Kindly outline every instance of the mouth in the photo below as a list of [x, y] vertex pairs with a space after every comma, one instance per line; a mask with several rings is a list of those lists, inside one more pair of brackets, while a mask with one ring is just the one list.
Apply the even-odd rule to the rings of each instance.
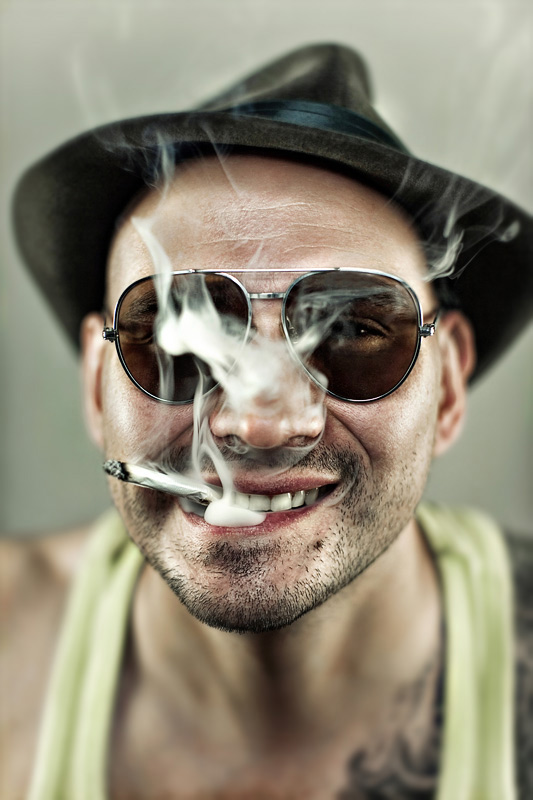
[[[288, 512], [313, 506], [335, 490], [338, 484], [328, 484], [308, 489], [301, 489], [274, 494], [268, 494], [246, 493], [233, 490], [227, 500], [228, 505], [240, 509], [267, 514], [272, 513]], [[204, 517], [208, 504], [196, 502], [188, 498], [180, 497], [179, 502], [184, 511]]]

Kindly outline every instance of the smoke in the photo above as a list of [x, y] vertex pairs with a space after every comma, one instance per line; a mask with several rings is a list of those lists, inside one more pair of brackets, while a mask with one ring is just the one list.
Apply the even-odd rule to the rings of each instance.
[[[154, 324], [158, 358], [159, 384], [164, 397], [174, 397], [174, 380], [173, 357], [192, 353], [198, 368], [198, 382], [193, 403], [193, 439], [188, 472], [202, 482], [206, 461], [216, 473], [223, 489], [223, 499], [207, 508], [207, 516], [213, 524], [256, 524], [264, 519], [264, 514], [249, 512], [234, 505], [235, 489], [230, 460], [225, 459], [221, 447], [253, 462], [269, 475], [276, 475], [292, 467], [312, 450], [320, 440], [325, 422], [324, 389], [314, 385], [289, 350], [285, 341], [263, 337], [258, 331], [251, 331], [247, 306], [245, 319], [219, 312], [208, 287], [206, 275], [189, 271], [177, 290], [171, 261], [161, 242], [152, 230], [160, 203], [164, 202], [172, 173], [172, 161], [165, 155], [161, 163], [166, 176], [157, 209], [150, 218], [132, 216], [132, 223], [149, 252], [155, 276], [154, 285], [157, 295], [157, 314]], [[294, 350], [304, 358], [324, 334], [332, 318], [321, 324], [322, 333], [316, 321]], [[260, 258], [261, 249], [259, 245], [246, 272], [261, 276], [262, 269], [253, 269]], [[214, 414], [219, 421], [218, 444], [213, 434], [211, 419]], [[225, 169], [225, 174], [233, 191], [239, 191]], [[231, 278], [210, 276], [223, 281], [232, 289]], [[217, 391], [208, 390], [214, 380]], [[317, 375], [325, 385], [325, 377]], [[212, 380], [209, 385], [206, 371]]]
[[[458, 278], [487, 245], [494, 241], [505, 243], [512, 241], [520, 232], [520, 222], [505, 213], [504, 203], [495, 199], [484, 187], [465, 182], [462, 178], [450, 174], [441, 193], [434, 192], [435, 198], [424, 205], [419, 206], [416, 212], [411, 214], [412, 220], [418, 231], [426, 258], [428, 270], [425, 280], [432, 281], [444, 278]], [[405, 204], [403, 198], [409, 196], [410, 185], [426, 185], [431, 176], [425, 163], [411, 160], [406, 169], [401, 184], [390, 202], [396, 202], [401, 205]], [[482, 206], [483, 214], [475, 214]]]

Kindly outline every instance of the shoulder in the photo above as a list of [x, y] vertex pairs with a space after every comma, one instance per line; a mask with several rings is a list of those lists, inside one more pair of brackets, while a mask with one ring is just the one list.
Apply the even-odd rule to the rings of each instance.
[[0, 735], [4, 744], [0, 761], [0, 771], [3, 776], [2, 786], [11, 793], [5, 797], [22, 796], [33, 757], [39, 720], [57, 637], [69, 588], [82, 556], [89, 527], [45, 536], [4, 538], [0, 540], [0, 673], [2, 677], [0, 712]]
[[3, 589], [9, 588], [14, 594], [21, 588], [20, 583], [30, 577], [35, 578], [54, 583], [61, 583], [70, 578], [75, 570], [90, 527], [88, 524], [75, 529], [37, 535], [13, 535], [0, 538], [0, 553], [2, 557], [0, 564]]
[[76, 571], [90, 527], [89, 526], [57, 533], [37, 536], [13, 536], [0, 539], [0, 622], [4, 636], [1, 647], [30, 630], [41, 628], [42, 619], [64, 596]]
[[516, 729], [518, 781], [520, 789], [520, 797], [533, 797], [533, 537], [522, 537], [514, 535], [506, 535], [513, 574], [516, 636], [515, 642], [516, 654]]

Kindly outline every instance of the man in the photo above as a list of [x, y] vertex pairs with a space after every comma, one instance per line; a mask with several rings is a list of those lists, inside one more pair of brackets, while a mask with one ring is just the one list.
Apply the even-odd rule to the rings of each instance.
[[[524, 622], [512, 633], [511, 568], [502, 535], [491, 521], [476, 513], [418, 507], [432, 459], [446, 450], [461, 432], [468, 382], [489, 366], [530, 316], [532, 225], [528, 216], [488, 190], [414, 159], [369, 105], [367, 76], [357, 55], [341, 47], [316, 46], [288, 55], [198, 112], [117, 123], [67, 144], [27, 173], [19, 188], [14, 213], [23, 254], [75, 342], [80, 335], [88, 427], [109, 463], [109, 484], [116, 509], [90, 532], [8, 551], [14, 576], [8, 595], [13, 664], [32, 671], [18, 682], [11, 666], [17, 710], [7, 756], [14, 796], [24, 796], [34, 762], [29, 798], [278, 798], [511, 798], [531, 792], [528, 727], [514, 711], [513, 678], [519, 668], [517, 709], [531, 702], [531, 633]], [[527, 623], [523, 577], [516, 573], [516, 605]], [[512, 545], [517, 568], [523, 571], [528, 548]], [[63, 620], [65, 595], [74, 571], [77, 575]], [[45, 705], [38, 745], [34, 729]]]

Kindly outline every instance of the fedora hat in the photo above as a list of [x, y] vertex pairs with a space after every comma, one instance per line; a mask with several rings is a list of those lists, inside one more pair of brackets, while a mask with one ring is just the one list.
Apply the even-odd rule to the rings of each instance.
[[487, 369], [527, 323], [533, 310], [533, 217], [493, 191], [414, 157], [373, 108], [367, 69], [358, 54], [344, 46], [325, 44], [304, 47], [260, 69], [205, 105], [193, 110], [139, 117], [108, 124], [74, 138], [39, 161], [22, 176], [14, 197], [14, 230], [21, 254], [73, 343], [78, 347], [80, 322], [88, 312], [102, 309], [106, 258], [118, 218], [136, 193], [156, 181], [164, 152], [177, 162], [213, 148], [220, 153], [246, 149], [313, 161], [362, 181], [402, 206], [414, 222], [427, 253], [430, 266], [440, 277], [436, 284], [443, 302], [460, 307], [473, 323], [478, 357], [475, 378]]

